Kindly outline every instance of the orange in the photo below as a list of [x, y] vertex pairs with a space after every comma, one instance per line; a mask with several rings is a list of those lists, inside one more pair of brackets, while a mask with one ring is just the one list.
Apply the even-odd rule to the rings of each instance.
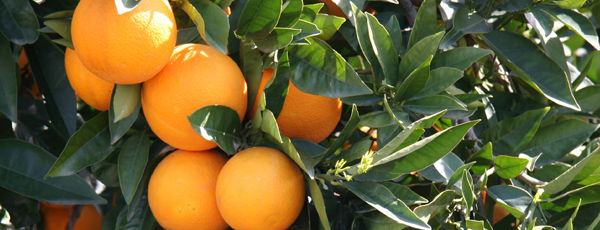
[[115, 84], [104, 80], [98, 77], [85, 68], [79, 59], [76, 53], [71, 49], [67, 47], [65, 54], [65, 69], [70, 84], [77, 95], [86, 103], [96, 109], [102, 111], [108, 110], [110, 103], [112, 92]]
[[193, 130], [186, 117], [202, 107], [210, 105], [221, 105], [226, 106], [236, 111], [242, 120], [247, 106], [247, 89], [245, 79], [236, 63], [228, 56], [211, 47], [198, 44], [186, 44], [176, 47], [170, 61], [158, 75], [143, 84], [141, 100], [144, 113], [150, 127], [159, 138], [175, 148], [189, 150], [206, 150], [216, 147], [216, 143], [205, 139]]
[[227, 225], [219, 213], [215, 199], [215, 187], [218, 174], [225, 163], [226, 159], [223, 155], [215, 151], [190, 152], [190, 151], [179, 150], [172, 153], [162, 160], [155, 169], [150, 179], [148, 187], [148, 201], [152, 212], [157, 221], [163, 228], [171, 230], [202, 229], [225, 229]]
[[[44, 223], [44, 230], [65, 230], [74, 211], [74, 206], [68, 206], [52, 204], [41, 202], [41, 206], [40, 208], [43, 215]], [[86, 205], [81, 207], [81, 210], [78, 218], [73, 226], [73, 230], [100, 230], [102, 223], [102, 218], [96, 209], [93, 205]]]
[[22, 49], [19, 55], [18, 60], [17, 62], [20, 70], [24, 68], [28, 65], [28, 60], [24, 51], [24, 49]]
[[256, 111], [258, 107], [258, 104], [262, 95], [265, 85], [267, 84], [272, 77], [274, 70], [269, 68], [270, 69], [265, 69], [262, 75], [261, 80], [259, 86], [259, 90], [254, 102], [253, 106], [250, 112], [250, 116], [254, 116], [254, 114]]
[[132, 10], [119, 15], [114, 0], [83, 0], [76, 6], [71, 25], [72, 41], [76, 51], [83, 64], [94, 74], [108, 81], [119, 84], [131, 84], [140, 83], [151, 78], [162, 69], [167, 62], [175, 46], [177, 30], [173, 13], [167, 0], [143, 0]]
[[340, 99], [311, 94], [303, 92], [296, 87], [290, 81], [288, 92], [281, 111], [277, 119], [280, 130], [283, 134], [291, 138], [309, 140], [318, 143], [326, 139], [335, 128], [341, 117], [342, 103]]
[[303, 207], [305, 199], [305, 188], [303, 175], [297, 166], [281, 152], [275, 149], [264, 147], [255, 147], [238, 152], [223, 167], [217, 179], [216, 192], [217, 205], [221, 214], [227, 223], [234, 229], [241, 229], [245, 230], [258, 229], [264, 230], [271, 229], [286, 229], [295, 221]]
[[328, 12], [328, 14], [337, 16], [347, 18], [346, 16], [340, 8], [331, 0], [322, 0], [320, 1], [324, 2], [327, 8]]

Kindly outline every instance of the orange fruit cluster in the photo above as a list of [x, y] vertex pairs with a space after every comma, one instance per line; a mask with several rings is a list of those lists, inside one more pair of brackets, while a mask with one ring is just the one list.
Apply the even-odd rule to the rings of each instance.
[[[63, 230], [67, 229], [67, 226], [74, 213], [74, 206], [53, 204], [42, 202], [40, 209], [42, 213], [45, 230]], [[73, 226], [73, 230], [100, 230], [102, 227], [102, 218], [94, 206], [90, 205], [86, 205], [81, 207], [79, 215]]]

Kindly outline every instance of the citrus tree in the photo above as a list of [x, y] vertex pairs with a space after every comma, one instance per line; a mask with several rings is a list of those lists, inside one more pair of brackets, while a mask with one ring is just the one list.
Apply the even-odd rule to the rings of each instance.
[[597, 132], [600, 109], [600, 42], [597, 33], [600, 20], [600, 2], [595, 0], [323, 0], [67, 0], [0, 0], [0, 229], [476, 229], [599, 229], [600, 217], [600, 140]]

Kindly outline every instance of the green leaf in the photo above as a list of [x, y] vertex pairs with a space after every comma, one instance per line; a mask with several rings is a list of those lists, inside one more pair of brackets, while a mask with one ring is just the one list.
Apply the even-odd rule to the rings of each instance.
[[262, 131], [268, 134], [272, 137], [279, 143], [283, 143], [282, 135], [279, 131], [278, 125], [276, 121], [276, 119], [273, 113], [269, 110], [264, 110], [262, 114], [262, 120], [261, 125], [260, 127]]
[[118, 230], [136, 230], [155, 229], [157, 226], [156, 220], [154, 218], [151, 212], [148, 202], [144, 200], [144, 202], [140, 202], [136, 207], [136, 211], [132, 217], [128, 217], [128, 209], [126, 208], [121, 209], [121, 210], [115, 221], [115, 226], [113, 226], [113, 229]]
[[328, 230], [331, 229], [330, 226], [326, 211], [325, 202], [320, 188], [319, 187], [318, 183], [313, 179], [309, 179], [308, 181], [308, 185], [310, 193], [310, 195], [314, 204], [318, 214], [320, 222], [324, 230]]
[[445, 111], [440, 112], [424, 117], [412, 123], [403, 130], [398, 134], [389, 142], [379, 149], [378, 153], [373, 157], [376, 159], [382, 157], [388, 156], [393, 153], [399, 150], [399, 147], [408, 140], [412, 133], [419, 129], [429, 128], [441, 117], [447, 112]]
[[[532, 86], [544, 94], [545, 97], [558, 104], [576, 110], [581, 110], [574, 97], [569, 82], [566, 75], [560, 67], [560, 66], [542, 52], [534, 43], [522, 36], [513, 33], [501, 31], [494, 31], [483, 35], [485, 42], [494, 50], [496, 54], [502, 57], [508, 61], [509, 66], [521, 76], [532, 81]], [[529, 55], [522, 55], [525, 53]]]
[[217, 143], [220, 148], [228, 154], [231, 155], [236, 153], [236, 147], [239, 143], [240, 139], [236, 134], [241, 130], [240, 119], [237, 112], [228, 107], [220, 105], [211, 105], [209, 106], [205, 106], [197, 110], [188, 117], [188, 119], [193, 129], [205, 139]]
[[[600, 147], [571, 167], [566, 171], [548, 183], [543, 186], [544, 192], [550, 194], [555, 194], [565, 189], [575, 178], [579, 178], [584, 179], [578, 174], [583, 173], [589, 173], [595, 169], [600, 165]], [[592, 165], [587, 166], [588, 162]]]
[[9, 190], [30, 198], [42, 201], [59, 204], [95, 204], [106, 203], [106, 201], [95, 193], [93, 189], [78, 175], [74, 175], [56, 178], [51, 178], [43, 179], [46, 173], [56, 159], [53, 155], [40, 147], [20, 140], [12, 139], [0, 140], [0, 175], [0, 186]]
[[467, 228], [467, 229], [478, 230], [483, 230], [485, 229], [484, 224], [485, 222], [481, 220], [465, 220], [465, 224]]
[[581, 89], [576, 92], [575, 93], [575, 97], [580, 105], [583, 113], [584, 112], [592, 113], [600, 109], [600, 100], [596, 99], [600, 97], [600, 86], [594, 85]]
[[285, 49], [275, 72], [272, 78], [271, 83], [266, 85], [264, 89], [265, 100], [267, 109], [272, 111], [276, 118], [277, 117], [283, 106], [287, 92], [290, 82], [291, 75], [293, 74], [290, 68], [290, 63], [288, 57], [288, 53]]
[[528, 111], [516, 117], [505, 119], [497, 123], [493, 126], [484, 131], [481, 137], [485, 142], [490, 141], [493, 143], [494, 153], [498, 155], [502, 154], [509, 155], [513, 155], [533, 138], [542, 120], [550, 108], [546, 106], [546, 108]]
[[[463, 193], [467, 192], [462, 190], [465, 185], [462, 182], [464, 182], [464, 174], [468, 172], [475, 162], [471, 162], [461, 166], [454, 171], [452, 175], [447, 182], [447, 184], [449, 188], [456, 185], [456, 183], [460, 180], [462, 180], [460, 186], [460, 188], [459, 186], [461, 192]], [[472, 178], [470, 182], [471, 184], [471, 189], [470, 187], [471, 193], [473, 193], [472, 188]], [[447, 155], [450, 156], [450, 155], [451, 154]]]
[[43, 36], [37, 42], [30, 46], [24, 46], [27, 56], [35, 81], [38, 86], [40, 91], [44, 96], [44, 104], [51, 122], [51, 127], [56, 129], [61, 136], [66, 140], [76, 131], [76, 101], [74, 92], [71, 87], [66, 76], [64, 66], [64, 53], [59, 48]]
[[145, 132], [141, 132], [128, 138], [121, 148], [118, 159], [119, 181], [122, 192], [126, 202], [130, 204], [136, 192], [141, 180], [147, 163], [150, 146], [150, 141]]
[[403, 174], [421, 170], [429, 166], [446, 155], [455, 148], [470, 128], [474, 126], [479, 120], [464, 123], [444, 130], [427, 137], [417, 142], [399, 150], [390, 155], [373, 162], [372, 167], [367, 173], [356, 176], [357, 180], [370, 177], [369, 173], [387, 175], [393, 178], [397, 177]]
[[[581, 199], [580, 199], [578, 204], [575, 209], [575, 210], [565, 225], [562, 229], [569, 230], [573, 230], [573, 222], [575, 218], [576, 217], [578, 212], [581, 205]], [[584, 3], [586, 2], [584, 1], [583, 1]]]
[[438, 25], [437, 20], [437, 1], [433, 0], [424, 0], [421, 4], [417, 13], [414, 24], [408, 43], [408, 48], [412, 48], [418, 42], [425, 38], [429, 36], [437, 33], [443, 29]]
[[593, 24], [583, 15], [573, 10], [565, 9], [554, 6], [548, 5], [540, 5], [540, 9], [541, 9], [552, 15], [566, 25], [570, 29], [575, 32], [582, 37], [591, 45], [598, 51], [600, 48], [600, 44], [598, 35], [595, 29]]
[[418, 218], [408, 207], [404, 202], [395, 197], [393, 193], [386, 187], [378, 183], [364, 182], [343, 182], [344, 187], [345, 187], [361, 199], [388, 217], [399, 223], [406, 225], [413, 228], [422, 229], [431, 229], [431, 227], [426, 223]]
[[467, 212], [470, 212], [472, 207], [473, 207], [473, 203], [475, 198], [475, 195], [473, 191], [473, 180], [470, 174], [467, 169], [463, 169], [462, 178], [461, 188], [463, 199], [464, 199]]
[[500, 155], [495, 158], [494, 163], [495, 173], [496, 171], [497, 175], [505, 179], [510, 179], [515, 177], [519, 175], [527, 166], [530, 160], [510, 156]]
[[398, 81], [403, 81], [406, 77], [416, 69], [424, 62], [429, 58], [435, 54], [438, 49], [441, 40], [444, 32], [438, 32], [438, 33], [431, 35], [420, 40], [413, 46], [407, 51], [400, 63], [399, 68], [400, 80]]
[[405, 203], [407, 205], [423, 204], [428, 202], [428, 200], [411, 190], [408, 186], [396, 183], [390, 182], [382, 182], [381, 184], [383, 185], [393, 193], [395, 197], [399, 199]]
[[138, 104], [140, 100], [141, 84], [136, 84], [132, 85], [115, 85], [114, 93], [113, 97], [115, 98], [110, 101], [113, 103], [113, 114], [115, 123], [123, 119], [133, 113]]
[[337, 138], [330, 144], [327, 150], [321, 157], [321, 159], [327, 157], [331, 154], [335, 152], [338, 148], [342, 147], [343, 145], [348, 139], [356, 129], [360, 121], [359, 116], [358, 110], [356, 105], [352, 105], [351, 115], [350, 116], [344, 127]]
[[[41, 217], [39, 207], [39, 202], [35, 200], [25, 197], [0, 187], [0, 203], [2, 206], [3, 210], [7, 211], [10, 216], [10, 222], [13, 226], [18, 228], [33, 225], [41, 221]], [[0, 213], [4, 213], [1, 210]]]
[[432, 69], [429, 74], [429, 79], [427, 83], [421, 91], [416, 96], [428, 96], [437, 94], [445, 90], [452, 85], [461, 78], [463, 77], [463, 71], [459, 69], [450, 67], [439, 67], [441, 68]]
[[211, 1], [199, 0], [192, 0], [190, 2], [202, 17], [204, 21], [204, 33], [207, 43], [212, 47], [218, 50], [222, 53], [227, 54], [228, 52], [227, 48], [230, 25], [228, 16], [221, 7]]
[[373, 47], [371, 40], [371, 34], [372, 32], [369, 27], [369, 20], [365, 13], [364, 14], [361, 10], [352, 4], [352, 11], [354, 15], [354, 19], [356, 22], [354, 25], [357, 40], [364, 57], [371, 67], [372, 75], [374, 78], [375, 83], [381, 83], [385, 78], [385, 74], [382, 65], [379, 61], [376, 52], [376, 47]]
[[282, 10], [282, 0], [248, 0], [244, 7], [240, 17], [238, 27], [235, 32], [236, 36], [242, 37], [242, 39], [257, 40], [263, 39], [267, 37], [275, 27], [280, 17], [280, 14]]
[[455, 154], [451, 152], [442, 158], [433, 163], [432, 165], [424, 169], [417, 172], [419, 175], [428, 180], [435, 183], [442, 183], [449, 186], [445, 187], [454, 189], [459, 192], [461, 189], [459, 184], [458, 188], [455, 183], [462, 179], [463, 170], [459, 168], [471, 167], [469, 165], [465, 166], [464, 162], [460, 157]]
[[333, 15], [323, 14], [317, 14], [313, 22], [313, 23], [317, 25], [320, 30], [322, 31], [320, 35], [318, 36], [320, 39], [327, 40], [331, 39], [339, 29], [346, 20], [345, 18], [339, 17]]
[[308, 93], [321, 95], [334, 98], [367, 94], [372, 92], [359, 77], [357, 73], [352, 68], [342, 57], [339, 53], [333, 49], [325, 42], [319, 39], [314, 39], [310, 38], [311, 45], [289, 47], [289, 54], [290, 66], [292, 73], [291, 79], [294, 85], [304, 92]]
[[587, 140], [594, 131], [598, 128], [598, 124], [592, 124], [576, 119], [569, 119], [567, 120], [562, 120], [555, 124], [548, 125], [540, 128], [536, 133], [532, 140], [519, 151], [527, 154], [531, 156], [542, 154], [537, 163], [542, 165], [547, 164], [560, 159], [570, 152], [572, 150]]
[[398, 81], [398, 66], [399, 62], [398, 58], [398, 54], [395, 49], [391, 38], [388, 32], [382, 24], [380, 24], [376, 17], [372, 15], [367, 13], [366, 16], [368, 24], [369, 38], [372, 47], [377, 59], [380, 64], [387, 83], [391, 85], [396, 85]]
[[533, 198], [530, 193], [521, 188], [511, 185], [495, 185], [487, 189], [487, 194], [495, 200], [499, 204], [511, 214], [518, 219], [524, 218], [529, 206], [533, 202]]
[[[138, 94], [138, 100], [136, 103], [135, 107], [131, 113], [117, 122], [115, 120], [115, 99], [119, 100], [115, 96], [116, 90], [113, 90], [113, 92], [108, 113], [109, 117], [109, 128], [111, 144], [115, 144], [130, 128], [138, 118], [139, 112], [141, 106], [141, 102]], [[121, 109], [128, 109], [123, 107], [123, 103], [119, 103], [122, 105]], [[129, 100], [129, 98], [128, 98], [124, 100]], [[118, 87], [118, 85], [115, 86]]]
[[488, 143], [484, 145], [481, 149], [470, 158], [469, 161], [475, 161], [476, 163], [471, 167], [471, 171], [475, 174], [481, 175], [482, 174], [491, 166], [493, 158], [492, 148], [492, 144], [493, 143], [489, 142]]
[[466, 70], [470, 66], [476, 61], [485, 56], [494, 53], [491, 51], [486, 49], [471, 47], [458, 47], [453, 49], [437, 54], [434, 58], [431, 64], [432, 68], [447, 67], [451, 67], [456, 68], [462, 70]]
[[314, 167], [317, 162], [309, 155], [303, 151], [298, 151], [295, 147], [292, 142], [288, 137], [282, 136], [282, 141], [275, 143], [281, 149], [308, 175], [310, 179], [314, 179]]
[[324, 5], [324, 3], [313, 3], [315, 4], [310, 4], [304, 5], [300, 19], [302, 19], [310, 22], [314, 21], [318, 13], [322, 8]]
[[112, 151], [112, 147], [110, 143], [110, 136], [108, 128], [108, 115], [105, 111], [95, 116], [91, 119], [84, 123], [82, 127], [70, 137], [65, 147], [56, 161], [48, 171], [47, 176], [52, 177], [66, 176], [75, 174], [89, 166], [90, 166], [105, 159]]
[[303, 40], [309, 37], [313, 37], [318, 35], [322, 32], [316, 24], [303, 20], [298, 20], [298, 21], [294, 26], [293, 28], [298, 29], [302, 30], [301, 31], [300, 33], [294, 36], [293, 41], [298, 41]]
[[552, 2], [558, 5], [563, 8], [570, 9], [574, 9], [582, 7], [586, 2], [586, 0], [552, 0]]
[[392, 15], [386, 24], [384, 25], [386, 29], [389, 33], [391, 38], [392, 36], [392, 41], [395, 49], [397, 53], [402, 57], [406, 50], [402, 42], [402, 30], [398, 21], [395, 15]]
[[[563, 212], [570, 209], [578, 207], [580, 200], [582, 205], [594, 204], [600, 202], [600, 196], [598, 196], [598, 192], [600, 189], [600, 184], [598, 183], [593, 184], [578, 188], [559, 194], [553, 199], [551, 203], [543, 203], [542, 206], [545, 209], [550, 210], [554, 212]], [[598, 211], [596, 210], [592, 211], [594, 212], [589, 213], [592, 217]]]
[[0, 25], [0, 32], [12, 42], [19, 45], [30, 44], [34, 42], [38, 39], [39, 32], [38, 34], [39, 25], [36, 14], [28, 1], [0, 0], [0, 21], [2, 22]]
[[263, 64], [261, 52], [253, 48], [251, 44], [252, 43], [242, 42], [240, 46], [240, 66], [243, 74], [247, 83], [248, 91], [248, 101], [246, 113], [249, 118], [255, 114], [250, 114], [256, 100], [256, 98], [259, 94], [259, 88], [262, 77], [263, 71]]
[[437, 195], [430, 203], [414, 208], [414, 212], [420, 219], [424, 221], [428, 221], [432, 217], [441, 212], [446, 210], [447, 208], [452, 202], [456, 194], [451, 190], [445, 190]]
[[343, 159], [347, 162], [351, 162], [356, 160], [361, 159], [362, 156], [369, 151], [373, 143], [373, 140], [371, 140], [370, 136], [365, 136], [365, 137], [353, 143], [352, 144], [349, 148], [343, 151], [332, 159], [331, 162], [336, 162], [341, 159]]
[[128, 12], [132, 10], [138, 5], [141, 0], [114, 0], [117, 9], [117, 13], [120, 15]]
[[17, 66], [12, 57], [12, 53], [10, 43], [4, 36], [0, 34], [0, 113], [4, 114], [7, 117], [13, 122], [17, 122], [17, 90], [18, 92], [17, 83]]
[[402, 100], [413, 97], [419, 93], [426, 85], [429, 81], [430, 75], [430, 64], [433, 56], [431, 56], [425, 61], [416, 69], [397, 87], [396, 92], [395, 98], [398, 100]]
[[491, 30], [490, 28], [482, 17], [475, 13], [470, 12], [467, 8], [461, 7], [457, 11], [453, 19], [453, 26], [451, 30], [447, 33], [440, 45], [443, 49], [449, 47], [463, 36], [467, 34], [476, 34], [488, 32]]
[[[372, 128], [378, 128], [385, 127], [393, 125], [397, 123], [389, 113], [385, 111], [374, 111], [360, 116], [360, 125]], [[399, 110], [394, 110], [394, 115], [400, 120], [406, 122], [410, 121], [407, 113], [403, 112]]]
[[62, 37], [67, 41], [72, 42], [71, 35], [70, 27], [71, 25], [71, 20], [69, 19], [62, 18], [60, 19], [48, 19], [44, 20], [44, 24]]
[[269, 53], [279, 49], [281, 49], [289, 45], [293, 40], [296, 35], [300, 34], [301, 30], [292, 28], [275, 28], [266, 38], [259, 40], [255, 42], [256, 46], [262, 51], [266, 53]]
[[450, 110], [467, 111], [466, 105], [459, 101], [449, 96], [443, 95], [433, 95], [431, 96], [427, 96], [411, 99], [405, 102], [404, 107], [405, 108], [414, 112], [424, 114], [430, 114], [437, 113], [444, 110]]
[[283, 3], [283, 9], [280, 16], [277, 26], [282, 28], [294, 26], [299, 19], [303, 11], [303, 1], [301, 0], [288, 0]]

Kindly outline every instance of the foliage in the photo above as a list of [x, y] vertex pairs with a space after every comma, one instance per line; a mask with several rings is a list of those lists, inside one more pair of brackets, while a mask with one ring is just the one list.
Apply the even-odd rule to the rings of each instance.
[[[242, 120], [226, 106], [207, 106], [188, 116], [190, 125], [205, 138], [214, 140], [222, 151], [230, 155], [252, 146], [269, 145], [284, 151], [305, 173], [309, 200], [292, 229], [432, 229], [461, 228], [484, 229], [531, 229], [547, 227], [578, 229], [599, 228], [600, 154], [598, 123], [600, 112], [600, 44], [597, 33], [600, 21], [600, 1], [552, 0], [387, 1], [341, 0], [335, 2], [345, 15], [328, 15], [323, 3], [309, 0], [170, 0], [178, 23], [178, 44], [193, 42], [208, 44], [237, 60], [248, 82], [248, 108], [252, 107], [263, 69], [275, 68], [274, 79], [266, 86], [255, 116]], [[39, 201], [74, 205], [95, 204], [102, 210], [105, 229], [146, 229], [157, 226], [148, 207], [146, 193], [149, 176], [158, 162], [172, 149], [151, 133], [140, 110], [139, 86], [116, 85], [109, 112], [99, 112], [77, 100], [65, 76], [64, 47], [70, 47], [70, 20], [77, 1], [24, 1], [0, 0], [0, 202], [0, 227], [33, 227], [40, 224]], [[279, 132], [276, 121], [290, 81], [304, 92], [340, 99], [344, 102], [342, 120], [329, 138], [321, 143], [290, 139]], [[138, 5], [136, 0], [114, 0], [121, 14]], [[17, 64], [21, 52], [25, 53], [29, 64], [21, 67]], [[221, 10], [231, 7], [230, 17]]]

